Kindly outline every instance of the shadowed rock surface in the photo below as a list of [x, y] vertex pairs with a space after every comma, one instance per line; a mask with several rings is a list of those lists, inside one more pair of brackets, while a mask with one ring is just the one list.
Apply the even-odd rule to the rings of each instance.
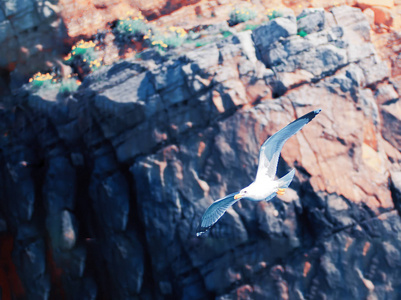
[[[149, 55], [149, 59], [121, 61], [88, 76], [76, 94], [60, 95], [55, 91], [22, 89], [1, 111], [0, 227], [3, 242], [12, 240], [12, 270], [6, 271], [20, 282], [8, 285], [8, 291], [22, 299], [265, 299], [398, 299], [401, 295], [400, 267], [401, 263], [400, 174], [401, 114], [398, 90], [385, 63], [380, 60], [370, 39], [369, 24], [358, 8], [336, 7], [330, 11], [306, 10], [297, 18], [291, 12], [251, 31], [245, 31], [185, 53], [176, 52], [163, 57]], [[203, 238], [196, 238], [195, 231], [203, 212], [214, 200], [248, 185], [254, 179], [260, 146], [266, 138], [299, 116], [316, 108], [322, 108], [321, 114], [284, 145], [277, 175], [282, 176], [292, 167], [296, 168], [295, 178], [285, 195], [269, 202], [239, 201]], [[308, 34], [301, 38], [300, 29]]]

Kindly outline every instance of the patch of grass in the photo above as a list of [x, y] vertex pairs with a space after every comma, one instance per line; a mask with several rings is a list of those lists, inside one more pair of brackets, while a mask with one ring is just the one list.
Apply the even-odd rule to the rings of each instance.
[[299, 20], [306, 17], [307, 15], [306, 14], [302, 16], [299, 16], [295, 19], [298, 20]]
[[154, 47], [164, 51], [169, 48], [175, 48], [181, 46], [184, 42], [187, 34], [185, 30], [179, 27], [171, 26], [163, 30], [157, 29], [148, 23], [141, 13], [135, 17], [129, 16], [118, 21], [114, 30], [115, 36], [120, 40], [128, 42], [131, 40], [135, 40], [144, 43], [145, 47]]
[[72, 66], [76, 66], [78, 65], [82, 67], [89, 67], [89, 70], [86, 72], [96, 71], [102, 64], [102, 60], [99, 55], [96, 45], [93, 41], [85, 41], [81, 40], [73, 46], [71, 51], [64, 59], [66, 63]]
[[49, 73], [45, 73], [43, 74], [40, 72], [39, 72], [35, 74], [29, 79], [29, 82], [33, 88], [39, 88], [43, 86], [48, 86], [53, 80], [54, 82], [54, 75]]
[[257, 17], [257, 12], [253, 9], [245, 7], [241, 7], [243, 8], [235, 8], [231, 11], [228, 22], [230, 26], [233, 26], [243, 22], [246, 22], [253, 19]]
[[305, 37], [308, 33], [302, 29], [300, 29], [297, 34], [302, 37]]
[[261, 25], [253, 24], [246, 24], [245, 29], [244, 27], [244, 31], [249, 30], [253, 31], [255, 29]]
[[200, 40], [196, 42], [195, 47], [199, 48], [200, 47], [204, 46], [210, 43], [210, 42]]
[[283, 17], [283, 13], [278, 10], [274, 10], [269, 13], [267, 15], [270, 21], [271, 20], [272, 20], [279, 17]]
[[124, 35], [143, 36], [147, 33], [149, 28], [148, 24], [143, 21], [144, 20], [136, 19], [124, 19], [118, 21], [116, 26], [115, 28], [118, 33]]
[[121, 39], [125, 37], [130, 38], [141, 39], [150, 32], [151, 28], [144, 17], [140, 12], [137, 17], [129, 16], [125, 17], [127, 18], [122, 18], [118, 20], [116, 26], [114, 29], [115, 36]]
[[57, 89], [59, 93], [72, 93], [76, 91], [81, 83], [75, 76], [71, 76], [70, 74], [68, 78], [62, 78], [58, 77], [54, 74], [47, 73], [41, 74], [43, 73], [38, 72], [29, 79], [29, 83], [33, 88], [37, 90], [45, 88], [46, 89]]
[[224, 31], [220, 33], [223, 35], [223, 39], [224, 38], [228, 37], [232, 35], [232, 32], [228, 31]]
[[150, 43], [150, 46], [156, 47], [160, 50], [165, 50], [169, 48], [176, 48], [180, 46], [185, 42], [187, 35], [186, 31], [179, 27], [170, 26], [167, 30], [162, 31], [158, 31], [154, 30], [149, 36], [145, 36], [144, 39], [149, 39]]
[[59, 93], [71, 93], [75, 92], [78, 88], [80, 86], [81, 82], [75, 78], [71, 77], [70, 78], [62, 79], [60, 82]]

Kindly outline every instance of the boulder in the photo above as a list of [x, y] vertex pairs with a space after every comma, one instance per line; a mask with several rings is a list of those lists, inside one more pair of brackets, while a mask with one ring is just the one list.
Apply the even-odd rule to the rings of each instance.
[[387, 26], [392, 26], [394, 17], [393, 16], [390, 9], [384, 7], [376, 6], [372, 6], [371, 8], [374, 12], [374, 23], [377, 25], [383, 24]]
[[261, 55], [264, 62], [267, 64], [268, 60], [265, 56], [264, 52], [265, 53], [273, 46], [275, 42], [280, 40], [280, 38], [284, 38], [288, 37], [297, 33], [297, 26], [296, 22], [290, 19], [281, 17], [274, 19], [266, 24], [259, 27], [253, 31], [253, 39], [257, 48]]
[[309, 9], [304, 9], [301, 14], [297, 16], [297, 23], [298, 33], [303, 32], [306, 34], [309, 34], [315, 32], [322, 31], [325, 26], [325, 13], [324, 9], [313, 9], [307, 8]]

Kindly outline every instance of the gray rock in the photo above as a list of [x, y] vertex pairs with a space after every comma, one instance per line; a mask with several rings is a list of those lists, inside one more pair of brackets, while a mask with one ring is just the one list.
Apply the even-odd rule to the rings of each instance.
[[388, 68], [387, 63], [383, 61], [381, 61], [376, 57], [372, 56], [365, 59], [360, 62], [359, 65], [363, 70], [365, 77], [365, 82], [366, 86], [368, 86], [376, 84], [382, 81], [390, 76], [390, 72]]
[[387, 140], [391, 144], [399, 151], [401, 150], [401, 120], [398, 112], [400, 111], [401, 101], [396, 102], [391, 104], [381, 106], [382, 127], [381, 131], [383, 138]]
[[103, 241], [104, 246], [102, 250], [106, 263], [108, 273], [109, 271], [110, 276], [109, 280], [114, 288], [111, 292], [113, 299], [128, 299], [133, 298], [140, 293], [142, 287], [144, 272], [144, 257], [142, 247], [135, 233], [129, 231], [125, 234], [117, 234]]
[[245, 31], [237, 34], [236, 37], [239, 39], [241, 47], [245, 57], [252, 63], [256, 63], [257, 59], [257, 56], [255, 46], [253, 43], [252, 36], [252, 32], [250, 31]]
[[205, 34], [210, 35], [215, 35], [220, 33], [224, 31], [229, 31], [230, 29], [230, 28], [227, 22], [225, 21], [210, 25], [204, 30]]
[[75, 245], [78, 233], [77, 230], [77, 225], [75, 217], [67, 210], [56, 212], [51, 212], [46, 219], [46, 225], [49, 236], [51, 240], [52, 248], [57, 252], [61, 250], [71, 250]]
[[0, 4], [1, 8], [4, 12], [7, 17], [15, 15], [19, 12], [24, 11], [29, 11], [33, 10], [34, 6], [34, 2], [31, 0], [11, 0], [9, 1], [5, 1]]
[[92, 175], [91, 183], [89, 189], [90, 194], [97, 220], [102, 225], [102, 229], [107, 233], [117, 231], [124, 231], [126, 228], [128, 220], [128, 215], [130, 207], [129, 202], [129, 192], [127, 183], [123, 175], [119, 171], [109, 176], [105, 173], [100, 173], [100, 169], [95, 166], [95, 169]]
[[393, 85], [388, 84], [378, 87], [375, 93], [375, 96], [377, 100], [378, 104], [380, 104], [385, 105], [393, 102], [400, 98], [398, 94], [394, 88]]
[[40, 8], [39, 6], [39, 11], [42, 17], [42, 19], [49, 20], [53, 20], [57, 18], [57, 14], [59, 11], [55, 5], [53, 5], [47, 1], [46, 0]]
[[298, 32], [304, 31], [307, 34], [320, 31], [325, 27], [325, 12], [323, 8], [319, 9], [311, 9], [307, 8], [309, 9], [304, 9], [301, 14], [297, 16], [297, 22]]
[[[19, 48], [19, 43], [16, 37], [13, 37], [8, 40], [7, 45], [9, 47], [0, 48], [0, 64], [4, 66], [6, 66], [9, 61], [16, 61], [18, 57], [18, 55], [17, 51], [10, 51], [10, 49], [14, 49], [13, 50], [17, 49], [18, 46]], [[9, 29], [7, 25], [5, 25], [6, 27], [6, 31], [10, 30]], [[20, 85], [15, 86], [19, 88]]]
[[27, 30], [37, 26], [40, 24], [40, 20], [38, 15], [36, 11], [34, 10], [29, 10], [31, 11], [27, 11], [20, 13], [20, 12], [16, 15], [13, 18], [11, 22], [14, 29], [17, 33], [20, 33]]
[[159, 69], [154, 70], [152, 81], [156, 90], [156, 91], [169, 90], [173, 89], [178, 86], [184, 85], [184, 75], [182, 71], [182, 64], [178, 61], [172, 61], [162, 65]]
[[47, 299], [49, 296], [51, 287], [49, 274], [46, 269], [45, 242], [42, 238], [39, 237], [39, 232], [34, 228], [29, 225], [22, 225], [18, 230], [13, 249], [13, 261], [17, 269], [26, 292], [27, 297], [34, 299]]
[[362, 68], [357, 65], [358, 64], [351, 63], [347, 69], [346, 70], [346, 76], [351, 79], [354, 85], [358, 87], [366, 87], [365, 76]]
[[[317, 48], [316, 55], [316, 57], [321, 65], [321, 67], [322, 73], [331, 72], [335, 71], [336, 69], [345, 65], [348, 61], [347, 55], [343, 49], [339, 49], [334, 46], [330, 45], [326, 45], [328, 46], [324, 46]], [[309, 71], [313, 73], [311, 69]], [[319, 72], [315, 72], [316, 75]]]
[[64, 210], [61, 215], [61, 235], [62, 239], [61, 244], [61, 248], [64, 250], [71, 250], [75, 245], [76, 240], [77, 238], [77, 234], [76, 225], [74, 226], [75, 217], [68, 211]]
[[355, 82], [351, 79], [348, 77], [342, 74], [331, 78], [330, 77], [329, 82], [335, 86], [339, 86], [342, 92], [354, 92], [355, 90]]
[[108, 89], [96, 96], [91, 103], [98, 112], [96, 115], [99, 119], [99, 123], [106, 138], [110, 138], [114, 135], [143, 122], [148, 117], [152, 116], [163, 108], [160, 98], [155, 98], [155, 91], [150, 78], [150, 74], [143, 73], [139, 75], [129, 79], [120, 84], [116, 87]]
[[297, 33], [297, 26], [295, 22], [287, 18], [277, 18], [259, 27], [253, 31], [252, 35], [256, 46], [264, 63], [267, 64], [269, 63], [268, 57], [266, 55], [275, 42], [279, 41], [282, 38], [286, 38]]
[[13, 227], [22, 222], [31, 220], [34, 210], [34, 206], [36, 198], [35, 195], [35, 185], [30, 170], [26, 168], [18, 162], [19, 163], [6, 163], [5, 170], [5, 197], [7, 210], [10, 210], [10, 214], [7, 218], [11, 227], [17, 229]]
[[369, 43], [361, 43], [363, 44], [353, 46], [348, 48], [347, 50], [350, 62], [357, 62], [364, 58], [368, 58], [371, 56], [376, 54], [373, 44]]
[[13, 30], [11, 26], [10, 21], [6, 20], [5, 20], [0, 23], [0, 43], [2, 43], [8, 39], [13, 36]]
[[75, 169], [71, 165], [68, 159], [64, 157], [55, 157], [48, 161], [49, 165], [46, 176], [43, 188], [44, 203], [49, 214], [58, 213], [66, 209], [73, 210], [75, 206], [76, 188], [76, 178]]
[[170, 135], [166, 114], [162, 114], [153, 117], [153, 118], [141, 124], [130, 130], [126, 131], [117, 137], [113, 139], [113, 145], [116, 150], [116, 155], [119, 162], [127, 162], [131, 161], [140, 155], [149, 153], [159, 145], [167, 141]]
[[199, 48], [184, 54], [183, 56], [183, 60], [191, 62], [193, 66], [193, 69], [197, 70], [201, 70], [203, 72], [210, 72], [209, 69], [217, 65], [219, 61], [219, 51], [216, 44], [214, 43]]
[[401, 209], [401, 171], [392, 171], [394, 172], [390, 172], [390, 188], [392, 192], [393, 197], [395, 206], [400, 213]]
[[359, 94], [359, 99], [361, 102], [359, 106], [364, 113], [366, 117], [367, 117], [376, 125], [380, 123], [378, 107], [372, 92], [370, 89], [363, 89], [359, 91], [360, 95]]
[[349, 61], [353, 62], [357, 62], [363, 58], [368, 57], [375, 54], [374, 46], [370, 43], [370, 26], [364, 14], [358, 8], [354, 8], [346, 6], [339, 7], [335, 7], [331, 9], [333, 15], [338, 24], [340, 24], [344, 31], [343, 40], [352, 45], [352, 47], [349, 47], [348, 50]]
[[359, 40], [367, 42], [370, 41], [370, 27], [369, 23], [364, 15], [359, 8], [356, 8], [348, 6], [340, 6], [334, 7], [331, 10], [336, 22], [342, 26], [345, 30], [345, 36], [347, 39], [353, 37], [359, 39], [353, 42], [355, 43]]
[[314, 77], [319, 78], [325, 77], [328, 74], [332, 73], [343, 66], [348, 62], [346, 50], [338, 48], [332, 45], [325, 45], [314, 49], [309, 50], [311, 51], [305, 51], [293, 56], [288, 57], [287, 60], [290, 63], [285, 63], [272, 67], [277, 72], [293, 72], [298, 69], [306, 70], [314, 75]]
[[5, 17], [4, 13], [2, 9], [0, 9], [0, 22], [2, 22], [6, 20], [6, 15]]

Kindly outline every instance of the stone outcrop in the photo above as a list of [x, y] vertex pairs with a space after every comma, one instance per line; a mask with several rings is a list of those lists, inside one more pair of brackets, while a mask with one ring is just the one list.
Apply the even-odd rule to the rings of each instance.
[[[0, 229], [8, 240], [13, 239], [12, 265], [16, 270], [25, 297], [39, 298], [95, 299], [321, 299], [398, 297], [401, 286], [397, 275], [401, 262], [400, 177], [400, 121], [398, 88], [391, 80], [387, 64], [380, 60], [370, 39], [369, 24], [360, 9], [343, 6], [328, 11], [307, 9], [298, 17], [290, 13], [261, 26], [253, 31], [245, 31], [185, 53], [176, 52], [162, 57], [149, 53], [140, 60], [129, 59], [101, 69], [86, 78], [77, 93], [65, 95], [49, 90], [24, 88], [1, 110]], [[288, 141], [283, 149], [278, 171], [279, 177], [295, 166], [296, 175], [286, 195], [268, 202], [239, 201], [202, 239], [195, 236], [195, 230], [204, 211], [215, 199], [238, 190], [252, 181], [256, 172], [259, 148], [265, 139], [297, 117], [315, 108], [322, 108], [322, 113], [299, 133]], [[11, 293], [21, 295], [19, 288], [12, 288]]]
[[27, 73], [32, 73], [43, 67], [44, 63], [54, 55], [48, 53], [50, 50], [59, 53], [63, 50], [62, 40], [64, 36], [62, 20], [58, 17], [59, 8], [55, 5], [48, 1], [24, 0], [0, 1], [0, 69], [6, 69], [12, 72], [16, 67], [17, 76], [21, 76]]

